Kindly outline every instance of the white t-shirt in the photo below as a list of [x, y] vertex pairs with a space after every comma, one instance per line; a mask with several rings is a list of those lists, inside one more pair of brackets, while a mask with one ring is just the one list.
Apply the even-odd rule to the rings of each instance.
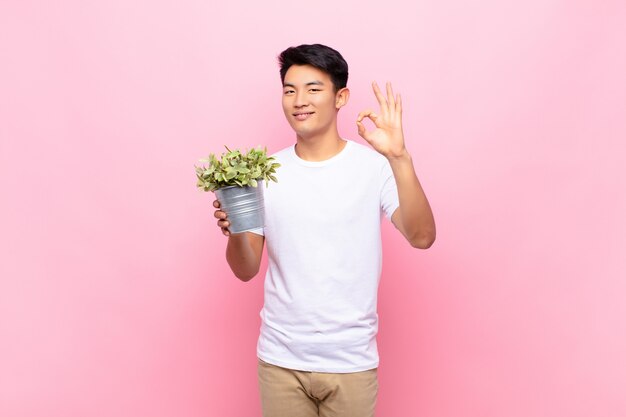
[[348, 140], [342, 151], [330, 159], [313, 162], [298, 158], [293, 145], [273, 155], [282, 166], [277, 170], [278, 182], [264, 186], [265, 212], [265, 227], [252, 232], [265, 235], [268, 258], [268, 267], [265, 279], [264, 305], [260, 313], [262, 321], [257, 348], [258, 357], [268, 363], [296, 370], [340, 373], [357, 372], [377, 367], [379, 360], [376, 339], [378, 327], [377, 294], [382, 264], [380, 225], [384, 213], [389, 220], [399, 205], [396, 184], [390, 165], [386, 158], [369, 147]]

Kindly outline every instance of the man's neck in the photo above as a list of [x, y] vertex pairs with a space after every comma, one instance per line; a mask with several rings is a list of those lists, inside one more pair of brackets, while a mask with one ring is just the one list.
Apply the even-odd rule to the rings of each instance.
[[308, 138], [297, 137], [297, 142], [295, 149], [297, 156], [306, 161], [323, 161], [331, 158], [343, 150], [347, 142], [340, 137], [337, 132], [333, 132], [333, 134]]

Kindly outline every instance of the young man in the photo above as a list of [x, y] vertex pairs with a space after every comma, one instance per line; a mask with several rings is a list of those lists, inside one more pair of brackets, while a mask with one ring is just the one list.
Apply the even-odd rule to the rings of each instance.
[[[278, 173], [279, 181], [265, 189], [265, 228], [231, 235], [226, 213], [220, 210], [219, 200], [214, 201], [216, 222], [228, 239], [226, 258], [234, 274], [245, 282], [258, 274], [263, 247], [267, 243], [268, 261], [262, 322], [257, 349], [259, 384], [264, 417], [324, 417], [373, 416], [378, 388], [377, 369], [379, 361], [376, 343], [378, 325], [376, 309], [378, 284], [381, 270], [381, 246], [380, 227], [382, 215], [386, 215], [413, 247], [427, 249], [435, 241], [435, 223], [429, 204], [415, 173], [410, 155], [405, 146], [401, 121], [402, 105], [400, 94], [394, 96], [390, 83], [386, 84], [386, 98], [375, 82], [372, 88], [380, 106], [380, 112], [362, 111], [356, 121], [358, 132], [372, 147], [343, 139], [337, 130], [337, 114], [349, 99], [347, 63], [336, 50], [317, 44], [287, 48], [279, 57], [284, 115], [296, 134], [296, 143], [274, 154], [281, 167]], [[376, 127], [368, 131], [363, 122], [368, 117]]]

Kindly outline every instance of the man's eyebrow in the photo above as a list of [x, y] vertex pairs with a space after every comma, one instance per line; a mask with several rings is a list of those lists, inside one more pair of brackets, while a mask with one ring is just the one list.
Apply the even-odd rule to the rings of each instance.
[[[313, 85], [317, 85], [324, 86], [324, 83], [318, 80], [314, 80], [316, 81], [312, 81], [305, 84], [307, 86]], [[290, 87], [295, 88], [295, 85], [290, 83], [285, 83], [284, 82], [283, 87]]]

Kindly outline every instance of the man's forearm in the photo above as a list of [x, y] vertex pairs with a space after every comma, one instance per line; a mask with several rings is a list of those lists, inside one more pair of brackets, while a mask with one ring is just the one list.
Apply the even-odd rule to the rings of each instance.
[[[226, 251], [226, 258], [229, 265], [236, 277], [243, 281], [249, 281], [259, 272], [262, 243], [260, 248], [256, 247], [251, 240], [246, 231], [242, 233], [232, 234], [229, 236]], [[261, 236], [259, 239], [263, 239]]]
[[406, 238], [410, 241], [413, 246], [424, 248], [430, 247], [434, 241], [436, 236], [436, 231], [434, 217], [430, 205], [417, 177], [410, 154], [406, 151], [400, 156], [389, 159], [396, 183], [399, 200], [399, 220]]

